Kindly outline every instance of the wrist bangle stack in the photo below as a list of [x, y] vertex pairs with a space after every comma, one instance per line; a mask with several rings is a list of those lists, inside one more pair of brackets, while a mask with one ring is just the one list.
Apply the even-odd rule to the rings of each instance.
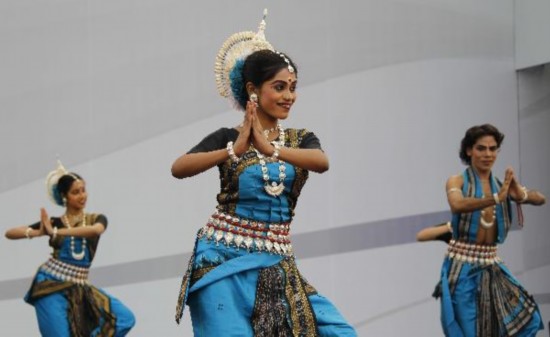
[[499, 193], [495, 193], [493, 194], [493, 198], [494, 200], [496, 205], [500, 204], [500, 200], [498, 194]]
[[230, 158], [233, 162], [238, 163], [240, 160], [240, 158], [236, 156], [235, 151], [234, 153], [233, 142], [231, 141], [229, 141], [226, 148]]
[[30, 228], [29, 226], [25, 231], [25, 235], [27, 239], [32, 239], [31, 235], [30, 234], [32, 230], [31, 226]]
[[55, 240], [56, 236], [57, 238], [58, 227], [54, 227], [53, 229], [52, 238], [51, 236], [52, 240]]

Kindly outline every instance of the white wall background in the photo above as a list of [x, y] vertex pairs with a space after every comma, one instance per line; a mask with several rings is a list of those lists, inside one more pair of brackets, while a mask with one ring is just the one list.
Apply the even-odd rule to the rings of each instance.
[[[212, 71], [216, 50], [232, 32], [256, 29], [264, 7], [269, 7], [267, 37], [277, 48], [290, 54], [300, 68], [299, 99], [284, 127], [307, 127], [318, 135], [331, 160], [331, 170], [323, 175], [312, 174], [299, 202], [292, 232], [306, 238], [296, 252], [303, 272], [318, 289], [333, 300], [362, 336], [441, 336], [438, 302], [429, 297], [437, 280], [444, 247], [441, 243], [413, 244], [415, 227], [407, 219], [446, 210], [444, 179], [463, 170], [457, 155], [460, 140], [468, 126], [490, 122], [507, 134], [496, 171], [500, 175], [509, 164], [519, 171], [526, 184], [550, 195], [548, 180], [548, 106], [535, 114], [524, 108], [549, 92], [538, 88], [548, 75], [545, 71], [518, 84], [515, 70], [513, 0], [453, 0], [287, 1], [207, 1], [190, 3], [167, 0], [86, 1], [44, 0], [8, 0], [0, 3], [0, 154], [0, 230], [36, 221], [43, 205], [55, 216], [63, 211], [48, 203], [42, 182], [59, 155], [68, 168], [85, 176], [89, 186], [89, 210], [105, 213], [111, 221], [94, 261], [92, 279], [125, 302], [137, 316], [137, 325], [130, 336], [192, 336], [188, 315], [179, 328], [172, 319], [181, 276], [196, 233], [213, 209], [218, 185], [215, 169], [183, 182], [170, 177], [172, 161], [216, 128], [240, 124], [240, 114], [229, 109], [227, 102], [217, 97]], [[46, 259], [49, 251], [45, 240], [17, 241], [0, 240], [0, 336], [38, 336], [33, 309], [21, 299], [37, 266]], [[523, 232], [514, 231], [500, 253], [533, 294], [550, 294], [548, 243], [548, 207], [526, 210], [527, 224]], [[349, 251], [336, 235], [320, 242], [306, 240], [324, 231], [354, 225], [367, 229], [378, 221], [395, 220], [402, 232], [379, 231], [376, 238], [365, 237], [365, 247]], [[333, 253], [314, 256], [305, 253], [319, 244]], [[546, 322], [550, 316], [549, 301], [540, 304]], [[404, 237], [405, 244], [393, 245], [389, 234]], [[366, 243], [374, 241], [388, 243], [374, 249]]]
[[548, 63], [550, 62], [550, 20], [548, 20], [548, 13], [550, 13], [550, 1], [546, 0], [515, 0], [515, 21], [516, 67], [518, 69], [524, 69], [530, 67]]

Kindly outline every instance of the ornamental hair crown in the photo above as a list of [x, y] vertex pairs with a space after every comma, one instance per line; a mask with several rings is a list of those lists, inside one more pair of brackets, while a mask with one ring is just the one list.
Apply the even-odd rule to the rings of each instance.
[[231, 99], [231, 100], [237, 108], [241, 109], [238, 103], [239, 98], [235, 97], [235, 93], [233, 92], [231, 82], [231, 74], [236, 65], [241, 67], [246, 57], [256, 51], [266, 49], [274, 51], [272, 45], [266, 40], [265, 35], [267, 9], [264, 9], [264, 13], [257, 32], [247, 31], [239, 32], [232, 35], [224, 42], [217, 55], [214, 69], [217, 88], [220, 95]]
[[79, 178], [73, 174], [67, 171], [59, 159], [57, 161], [57, 168], [48, 173], [47, 177], [45, 182], [48, 195], [51, 201], [57, 205], [63, 206], [62, 196], [58, 192], [57, 188], [59, 180], [65, 175], [71, 175], [75, 180], [79, 180]]

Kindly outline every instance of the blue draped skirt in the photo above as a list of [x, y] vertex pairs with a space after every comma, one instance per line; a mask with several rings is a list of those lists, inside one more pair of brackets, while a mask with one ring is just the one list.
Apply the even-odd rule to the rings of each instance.
[[244, 250], [238, 251], [200, 238], [196, 246], [187, 296], [187, 303], [190, 308], [195, 337], [240, 336], [253, 336], [257, 335], [276, 336], [326, 336], [353, 337], [357, 336], [355, 331], [330, 301], [316, 292], [299, 273], [294, 263], [294, 259], [264, 252], [248, 252]]
[[444, 332], [447, 337], [484, 337], [488, 335], [496, 337], [534, 337], [539, 330], [544, 328], [539, 310], [530, 296], [510, 272], [503, 263], [496, 263], [490, 266], [480, 267], [466, 262], [462, 262], [446, 258], [443, 264], [441, 282], [441, 321]]
[[92, 328], [91, 336], [108, 336], [121, 337], [126, 335], [135, 324], [135, 318], [132, 312], [121, 302], [101, 289], [96, 288], [90, 285], [80, 285], [74, 284], [70, 285], [59, 281], [51, 275], [42, 271], [38, 271], [33, 281], [33, 285], [25, 297], [25, 300], [35, 308], [40, 332], [43, 337], [70, 337], [74, 335], [71, 332], [71, 319], [69, 315], [70, 311], [71, 302], [84, 306], [81, 311], [87, 314], [90, 310], [90, 305], [97, 305], [85, 298], [71, 298], [73, 294], [95, 293], [105, 300], [104, 307], [108, 308], [106, 315], [114, 321], [114, 327], [109, 329], [109, 333], [105, 333], [104, 322], [101, 318], [99, 324], [96, 328]]

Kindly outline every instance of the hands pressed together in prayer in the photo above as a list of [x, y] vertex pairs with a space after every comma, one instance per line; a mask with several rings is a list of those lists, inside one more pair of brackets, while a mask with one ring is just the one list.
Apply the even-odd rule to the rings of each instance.
[[264, 130], [258, 117], [257, 110], [257, 103], [252, 101], [248, 101], [246, 108], [244, 121], [243, 121], [239, 135], [234, 144], [235, 155], [239, 157], [247, 151], [250, 145], [253, 145], [256, 150], [269, 158], [274, 152], [275, 148], [269, 141], [264, 134]]
[[515, 201], [521, 203], [528, 203], [536, 205], [541, 205], [545, 203], [545, 197], [540, 192], [533, 190], [527, 190], [527, 188], [521, 184], [515, 174], [513, 168], [509, 167], [505, 170], [505, 178], [501, 187], [498, 193], [499, 200], [505, 200], [506, 197], [509, 196]]
[[48, 214], [44, 208], [41, 208], [41, 214], [40, 231], [40, 235], [47, 235], [52, 236], [54, 232], [51, 219], [50, 218]]

